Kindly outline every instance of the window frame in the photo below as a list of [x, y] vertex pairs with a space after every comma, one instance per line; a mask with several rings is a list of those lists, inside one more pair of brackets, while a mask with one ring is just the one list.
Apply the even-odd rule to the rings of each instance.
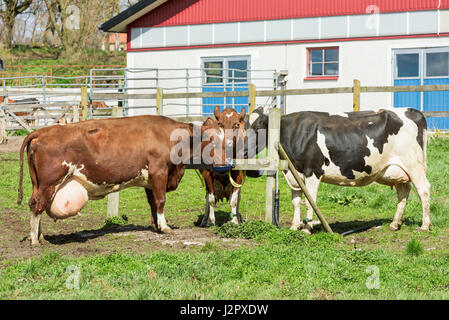
[[[420, 80], [429, 79], [436, 79], [445, 78], [449, 77], [449, 69], [447, 76], [427, 76], [427, 53], [449, 53], [449, 46], [444, 47], [422, 48], [397, 49], [393, 49], [393, 63], [394, 69], [393, 76], [393, 80], [399, 80], [422, 79]], [[398, 77], [398, 69], [397, 56], [401, 54], [419, 54], [419, 75], [415, 77]]]
[[[306, 78], [303, 80], [338, 80], [340, 76], [340, 70], [341, 62], [340, 64], [341, 51], [339, 46], [331, 46], [329, 47], [312, 47], [306, 48], [307, 55]], [[323, 50], [323, 61], [321, 62], [323, 75], [311, 75], [312, 68], [311, 51]], [[324, 74], [325, 68], [326, 63], [333, 63], [338, 65], [338, 71], [337, 75], [328, 75]], [[336, 49], [338, 53], [338, 59], [335, 61], [331, 61], [325, 62], [325, 50], [332, 50]]]
[[[249, 84], [251, 81], [251, 55], [238, 55], [236, 56], [228, 56], [206, 57], [202, 57], [201, 60], [202, 86], [224, 85], [234, 85]], [[241, 61], [243, 60], [247, 61], [247, 68], [245, 71], [247, 74], [247, 81], [240, 82], [236, 81], [230, 81], [229, 73], [230, 69], [229, 66], [229, 62], [236, 61]], [[207, 76], [206, 71], [205, 64], [211, 62], [221, 62], [223, 67], [222, 70], [222, 82], [212, 83], [207, 83]]]

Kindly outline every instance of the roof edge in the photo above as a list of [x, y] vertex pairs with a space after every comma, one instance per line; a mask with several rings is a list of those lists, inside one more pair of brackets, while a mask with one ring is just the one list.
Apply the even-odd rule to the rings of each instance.
[[114, 32], [123, 33], [127, 31], [126, 26], [152, 10], [159, 6], [168, 1], [169, 0], [141, 0], [134, 5], [121, 12], [107, 21], [100, 25], [99, 29], [105, 32]]

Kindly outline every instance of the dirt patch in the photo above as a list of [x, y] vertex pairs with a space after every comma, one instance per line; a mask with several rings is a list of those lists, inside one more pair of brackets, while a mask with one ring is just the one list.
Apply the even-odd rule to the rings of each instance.
[[200, 250], [208, 242], [213, 242], [223, 248], [236, 248], [242, 245], [250, 245], [252, 241], [236, 239], [223, 239], [210, 229], [194, 227], [192, 221], [192, 227], [174, 229], [172, 234], [161, 234], [148, 225], [139, 225], [130, 220], [130, 224], [123, 226], [104, 227], [104, 216], [84, 214], [80, 216], [63, 221], [55, 222], [44, 213], [41, 220], [44, 239], [39, 247], [31, 247], [30, 242], [27, 238], [29, 231], [29, 214], [25, 212], [16, 212], [0, 208], [0, 268], [19, 260], [38, 257], [45, 253], [54, 252], [64, 255], [75, 257], [101, 254], [124, 253], [144, 254], [164, 250], [175, 251]]
[[13, 136], [8, 138], [8, 142], [5, 144], [0, 144], [0, 154], [5, 153], [19, 152], [24, 139], [26, 138], [22, 136]]

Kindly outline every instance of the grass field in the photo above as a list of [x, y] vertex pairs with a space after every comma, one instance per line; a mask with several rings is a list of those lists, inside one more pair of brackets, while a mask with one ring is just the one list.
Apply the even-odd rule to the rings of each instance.
[[[285, 182], [281, 181], [280, 217], [283, 229], [279, 230], [263, 223], [265, 179], [248, 179], [243, 188], [241, 213], [247, 224], [237, 228], [226, 225], [205, 230], [194, 225], [202, 216], [205, 192], [194, 172], [188, 170], [178, 190], [168, 195], [166, 213], [168, 223], [176, 229], [174, 235], [159, 235], [150, 226], [149, 210], [143, 189], [127, 189], [120, 194], [120, 211], [125, 217], [105, 223], [106, 200], [89, 202], [82, 216], [55, 223], [46, 214], [42, 219], [45, 239], [41, 248], [30, 248], [28, 241], [21, 241], [29, 231], [29, 220], [26, 202], [30, 195], [31, 185], [26, 175], [24, 205], [16, 205], [19, 166], [17, 153], [0, 154], [0, 299], [449, 299], [449, 194], [447, 184], [449, 180], [449, 138], [432, 138], [428, 147], [429, 180], [431, 184], [431, 217], [433, 225], [431, 231], [426, 233], [414, 231], [421, 223], [421, 206], [415, 191], [412, 191], [404, 216], [404, 224], [400, 231], [393, 232], [388, 229], [396, 208], [396, 192], [387, 187], [374, 184], [364, 188], [345, 188], [321, 184], [317, 202], [335, 232], [339, 233], [363, 226], [373, 226], [371, 230], [345, 237], [327, 234], [318, 227], [312, 236], [288, 230], [292, 216], [290, 192]], [[218, 208], [219, 223], [225, 222], [230, 210], [227, 203]]]

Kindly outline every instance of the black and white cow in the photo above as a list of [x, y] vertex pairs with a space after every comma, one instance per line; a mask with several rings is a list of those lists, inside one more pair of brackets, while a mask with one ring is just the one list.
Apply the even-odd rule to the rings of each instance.
[[[402, 217], [411, 188], [410, 181], [414, 184], [422, 202], [423, 218], [420, 230], [429, 230], [430, 222], [430, 185], [426, 176], [425, 138], [427, 125], [423, 114], [415, 109], [403, 108], [399, 109], [380, 109], [376, 111], [368, 111], [334, 114], [322, 112], [298, 112], [282, 116], [281, 123], [280, 141], [300, 174], [305, 178], [305, 183], [315, 201], [320, 182], [343, 186], [364, 186], [374, 182], [397, 188], [398, 204], [396, 214], [390, 226], [390, 230], [397, 230], [402, 223]], [[285, 171], [284, 175], [292, 190], [292, 202], [294, 209], [294, 216], [291, 228], [295, 230], [301, 227], [310, 232], [311, 224], [303, 225], [300, 216], [301, 191], [290, 171]], [[258, 133], [268, 133], [268, 116], [263, 113], [263, 109], [259, 108], [250, 117], [251, 128]], [[312, 221], [313, 210], [307, 200], [307, 221]], [[251, 151], [256, 150], [255, 139], [250, 141], [248, 156], [252, 157]], [[257, 150], [265, 147], [258, 145]]]

